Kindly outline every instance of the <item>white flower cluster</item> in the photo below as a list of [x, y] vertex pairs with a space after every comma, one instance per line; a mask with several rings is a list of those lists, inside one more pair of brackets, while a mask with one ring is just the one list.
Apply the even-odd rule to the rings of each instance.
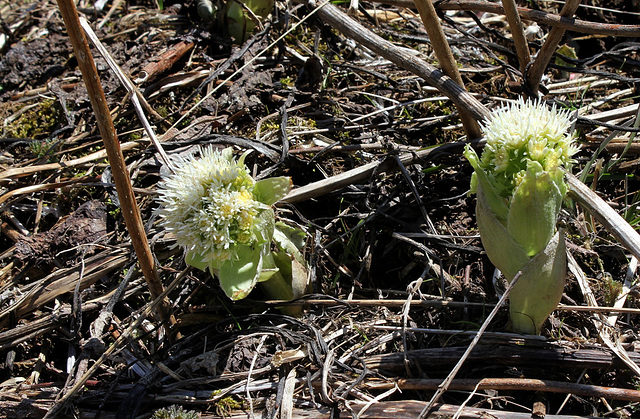
[[569, 165], [573, 162], [572, 157], [579, 149], [574, 140], [574, 136], [568, 133], [571, 123], [570, 113], [566, 110], [559, 110], [554, 106], [550, 109], [538, 101], [525, 101], [521, 99], [492, 113], [482, 126], [487, 142], [480, 163], [482, 167], [497, 176], [502, 175], [514, 182], [506, 189], [511, 189], [516, 186], [526, 170], [528, 161], [536, 161], [541, 164], [544, 170], [554, 170], [560, 167]]
[[187, 251], [201, 256], [203, 262], [229, 260], [233, 255], [234, 245], [251, 243], [255, 236], [252, 231], [256, 216], [264, 205], [254, 199], [253, 190], [255, 183], [244, 163], [245, 154], [237, 161], [233, 158], [232, 149], [228, 148], [220, 152], [216, 148], [210, 147], [202, 150], [199, 158], [191, 156], [179, 160], [174, 174], [167, 177], [160, 184], [160, 208], [158, 212], [162, 225], [175, 235], [177, 244], [184, 247]]

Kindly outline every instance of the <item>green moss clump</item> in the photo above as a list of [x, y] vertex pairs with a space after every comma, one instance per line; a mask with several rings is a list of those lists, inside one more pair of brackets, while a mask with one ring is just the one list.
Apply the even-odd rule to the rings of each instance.
[[606, 275], [603, 279], [602, 285], [603, 295], [604, 293], [605, 306], [613, 306], [618, 296], [622, 294], [623, 290], [623, 284], [615, 280], [610, 276]]
[[48, 135], [56, 129], [61, 127], [67, 121], [59, 104], [52, 100], [44, 100], [36, 106], [26, 110], [17, 118], [6, 126], [5, 131], [5, 135], [9, 137], [22, 138], [32, 138], [37, 139]]
[[242, 408], [242, 404], [232, 397], [228, 396], [218, 401], [215, 405], [215, 409], [217, 414], [222, 417], [229, 416], [232, 410], [236, 410]]

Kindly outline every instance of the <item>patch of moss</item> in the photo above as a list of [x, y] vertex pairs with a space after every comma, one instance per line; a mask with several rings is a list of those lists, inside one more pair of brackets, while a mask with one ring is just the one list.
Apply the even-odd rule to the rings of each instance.
[[615, 280], [609, 275], [605, 275], [603, 279], [602, 285], [602, 289], [604, 296], [605, 306], [613, 306], [613, 305], [618, 297], [623, 291], [623, 287], [622, 283]]
[[23, 111], [19, 110], [16, 112], [22, 112], [17, 118], [8, 124], [5, 129], [5, 135], [9, 137], [22, 138], [32, 138], [37, 139], [48, 135], [56, 129], [61, 127], [66, 121], [64, 114], [60, 106], [56, 101], [50, 100], [44, 100], [36, 106], [27, 109]]
[[242, 408], [242, 404], [232, 397], [228, 396], [218, 401], [215, 405], [216, 414], [223, 417], [229, 416], [232, 410], [236, 410]]

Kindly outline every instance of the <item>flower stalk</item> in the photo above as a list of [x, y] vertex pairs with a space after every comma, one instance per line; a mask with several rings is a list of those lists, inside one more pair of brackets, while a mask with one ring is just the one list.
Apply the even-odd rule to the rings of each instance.
[[202, 270], [207, 270], [219, 279], [220, 285], [228, 297], [234, 300], [244, 299], [258, 283], [263, 283], [266, 294], [271, 298], [290, 299], [299, 297], [306, 291], [307, 271], [302, 252], [306, 235], [302, 230], [276, 221], [272, 206], [290, 191], [292, 186], [290, 177], [278, 177], [255, 181], [251, 176], [244, 162], [248, 152], [236, 160], [230, 147], [220, 151], [211, 147], [201, 150], [201, 157], [178, 157], [175, 173], [163, 179], [160, 185], [160, 207], [158, 211], [162, 225], [176, 236], [176, 244], [185, 249], [185, 263]]
[[570, 169], [573, 155], [578, 151], [573, 135], [568, 134], [571, 123], [568, 112], [546, 107], [542, 103], [520, 100], [493, 113], [482, 126], [486, 139], [486, 146], [480, 158], [469, 145], [465, 150], [465, 156], [474, 169], [470, 191], [477, 194], [476, 216], [483, 245], [491, 262], [500, 270], [510, 283], [520, 270], [522, 275], [510, 294], [510, 316], [514, 331], [529, 334], [539, 334], [543, 324], [561, 299], [566, 273], [566, 261], [564, 229], [556, 229], [556, 221], [567, 190], [563, 174]]

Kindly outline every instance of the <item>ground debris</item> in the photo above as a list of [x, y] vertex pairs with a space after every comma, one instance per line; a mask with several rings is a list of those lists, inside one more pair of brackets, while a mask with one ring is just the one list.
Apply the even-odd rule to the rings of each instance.
[[15, 253], [16, 260], [23, 264], [34, 264], [39, 267], [45, 267], [57, 263], [63, 266], [74, 263], [78, 255], [90, 255], [94, 253], [97, 246], [106, 240], [107, 232], [107, 213], [105, 204], [95, 199], [82, 204], [79, 208], [59, 222], [51, 230], [30, 236], [22, 236], [16, 244]]

